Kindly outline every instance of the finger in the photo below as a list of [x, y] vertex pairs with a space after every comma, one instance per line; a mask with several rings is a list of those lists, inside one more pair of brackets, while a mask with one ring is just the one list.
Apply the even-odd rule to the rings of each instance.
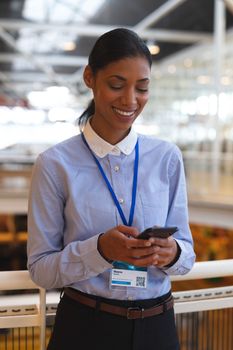
[[153, 245], [157, 245], [161, 247], [167, 247], [173, 244], [174, 239], [171, 237], [167, 237], [169, 238], [150, 238], [149, 240]]
[[163, 258], [170, 257], [172, 253], [172, 249], [171, 248], [167, 248], [159, 247], [158, 251], [157, 249], [157, 255], [158, 253], [159, 257]]
[[158, 261], [157, 266], [160, 267], [165, 266], [171, 263], [171, 261], [173, 261], [176, 255], [171, 247], [169, 248], [161, 248], [160, 246], [160, 250], [158, 252]]
[[148, 267], [156, 264], [157, 262], [158, 264], [158, 258], [157, 254], [153, 254], [142, 258], [128, 258], [128, 262], [131, 264], [135, 266], [142, 267]]
[[141, 258], [149, 256], [157, 253], [157, 252], [160, 248], [156, 246], [150, 246], [152, 247], [144, 248], [134, 248], [129, 251], [130, 254], [129, 255], [134, 258]]
[[127, 238], [126, 242], [127, 248], [140, 248], [151, 247], [152, 245], [152, 243], [148, 240], [141, 240], [137, 239], [130, 237], [132, 238]]
[[137, 228], [135, 227], [123, 225], [119, 225], [116, 227], [118, 231], [126, 235], [128, 235], [136, 238], [138, 236], [139, 232]]
[[174, 258], [171, 259], [171, 256], [167, 256], [165, 257], [159, 256], [158, 259], [159, 257], [157, 265], [159, 267], [164, 267], [170, 264], [171, 262], [171, 260], [172, 262]]
[[158, 255], [154, 257], [154, 260], [153, 265], [157, 267], [162, 267], [168, 265], [170, 261], [169, 257], [167, 255], [165, 256], [159, 255], [161, 254], [156, 254]]

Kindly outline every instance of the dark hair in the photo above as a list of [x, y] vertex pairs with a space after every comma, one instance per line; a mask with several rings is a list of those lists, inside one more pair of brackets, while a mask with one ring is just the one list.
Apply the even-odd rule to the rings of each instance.
[[[150, 67], [152, 64], [152, 60], [150, 52], [147, 46], [144, 42], [136, 33], [131, 30], [124, 28], [118, 28], [105, 33], [99, 37], [93, 47], [89, 56], [88, 64], [92, 70], [93, 74], [95, 74], [106, 66], [111, 63], [125, 58], [142, 56], [146, 58]], [[95, 104], [93, 98], [88, 106], [79, 118], [78, 122], [79, 126], [86, 124], [87, 120], [94, 114], [95, 110]]]

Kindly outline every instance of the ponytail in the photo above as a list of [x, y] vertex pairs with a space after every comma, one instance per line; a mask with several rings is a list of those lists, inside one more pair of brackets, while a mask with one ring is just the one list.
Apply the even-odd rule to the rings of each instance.
[[81, 130], [81, 127], [85, 125], [90, 117], [94, 114], [95, 110], [95, 103], [93, 98], [89, 103], [86, 109], [80, 116], [78, 120], [78, 125], [80, 128]]

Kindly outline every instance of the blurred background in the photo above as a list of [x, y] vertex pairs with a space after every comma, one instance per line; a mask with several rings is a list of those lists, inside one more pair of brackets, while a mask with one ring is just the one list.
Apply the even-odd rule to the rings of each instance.
[[[136, 131], [157, 136], [175, 143], [180, 147], [183, 153], [187, 182], [189, 204], [190, 220], [198, 249], [198, 259], [211, 259], [230, 254], [225, 252], [221, 244], [230, 247], [233, 225], [233, 37], [233, 0], [123, 0], [1, 0], [0, 5], [0, 226], [1, 270], [25, 268], [25, 247], [27, 236], [27, 200], [32, 166], [38, 154], [50, 146], [79, 132], [76, 121], [90, 99], [90, 93], [85, 87], [82, 80], [83, 69], [86, 64], [89, 52], [98, 36], [111, 29], [118, 27], [127, 27], [136, 31], [145, 41], [153, 55], [152, 78], [150, 93], [150, 101], [135, 126]], [[203, 251], [199, 239], [211, 236], [215, 237], [215, 244]]]
[[[137, 132], [148, 134], [176, 143], [182, 149], [187, 182], [190, 225], [193, 235], [197, 260], [201, 265], [198, 279], [172, 282], [178, 308], [180, 300], [182, 310], [176, 309], [176, 318], [182, 350], [233, 350], [233, 283], [232, 270], [227, 274], [219, 273], [218, 260], [227, 261], [222, 270], [229, 270], [232, 265], [233, 247], [233, 0], [0, 0], [0, 298], [0, 350], [26, 349], [43, 350], [45, 322], [43, 315], [44, 299], [37, 319], [38, 308], [33, 295], [14, 295], [17, 291], [4, 291], [13, 288], [10, 282], [15, 281], [15, 289], [24, 288], [28, 282], [27, 275], [24, 280], [20, 270], [26, 270], [27, 216], [28, 193], [32, 168], [38, 154], [52, 145], [78, 133], [77, 119], [92, 97], [83, 84], [82, 75], [90, 51], [98, 36], [116, 27], [125, 27], [135, 30], [147, 44], [153, 56], [152, 77], [149, 103], [134, 126]], [[48, 292], [47, 297], [46, 336], [49, 337], [59, 296]], [[206, 278], [205, 262], [210, 263], [214, 263], [214, 277]], [[40, 346], [38, 326], [43, 321]], [[20, 321], [15, 321], [17, 314]], [[28, 317], [27, 323], [22, 319]]]

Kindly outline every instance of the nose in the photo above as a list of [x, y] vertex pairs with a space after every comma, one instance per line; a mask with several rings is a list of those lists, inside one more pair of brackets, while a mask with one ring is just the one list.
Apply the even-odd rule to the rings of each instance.
[[132, 107], [136, 105], [137, 101], [136, 94], [134, 89], [126, 89], [128, 90], [124, 90], [124, 92], [122, 96], [122, 105], [129, 107]]

